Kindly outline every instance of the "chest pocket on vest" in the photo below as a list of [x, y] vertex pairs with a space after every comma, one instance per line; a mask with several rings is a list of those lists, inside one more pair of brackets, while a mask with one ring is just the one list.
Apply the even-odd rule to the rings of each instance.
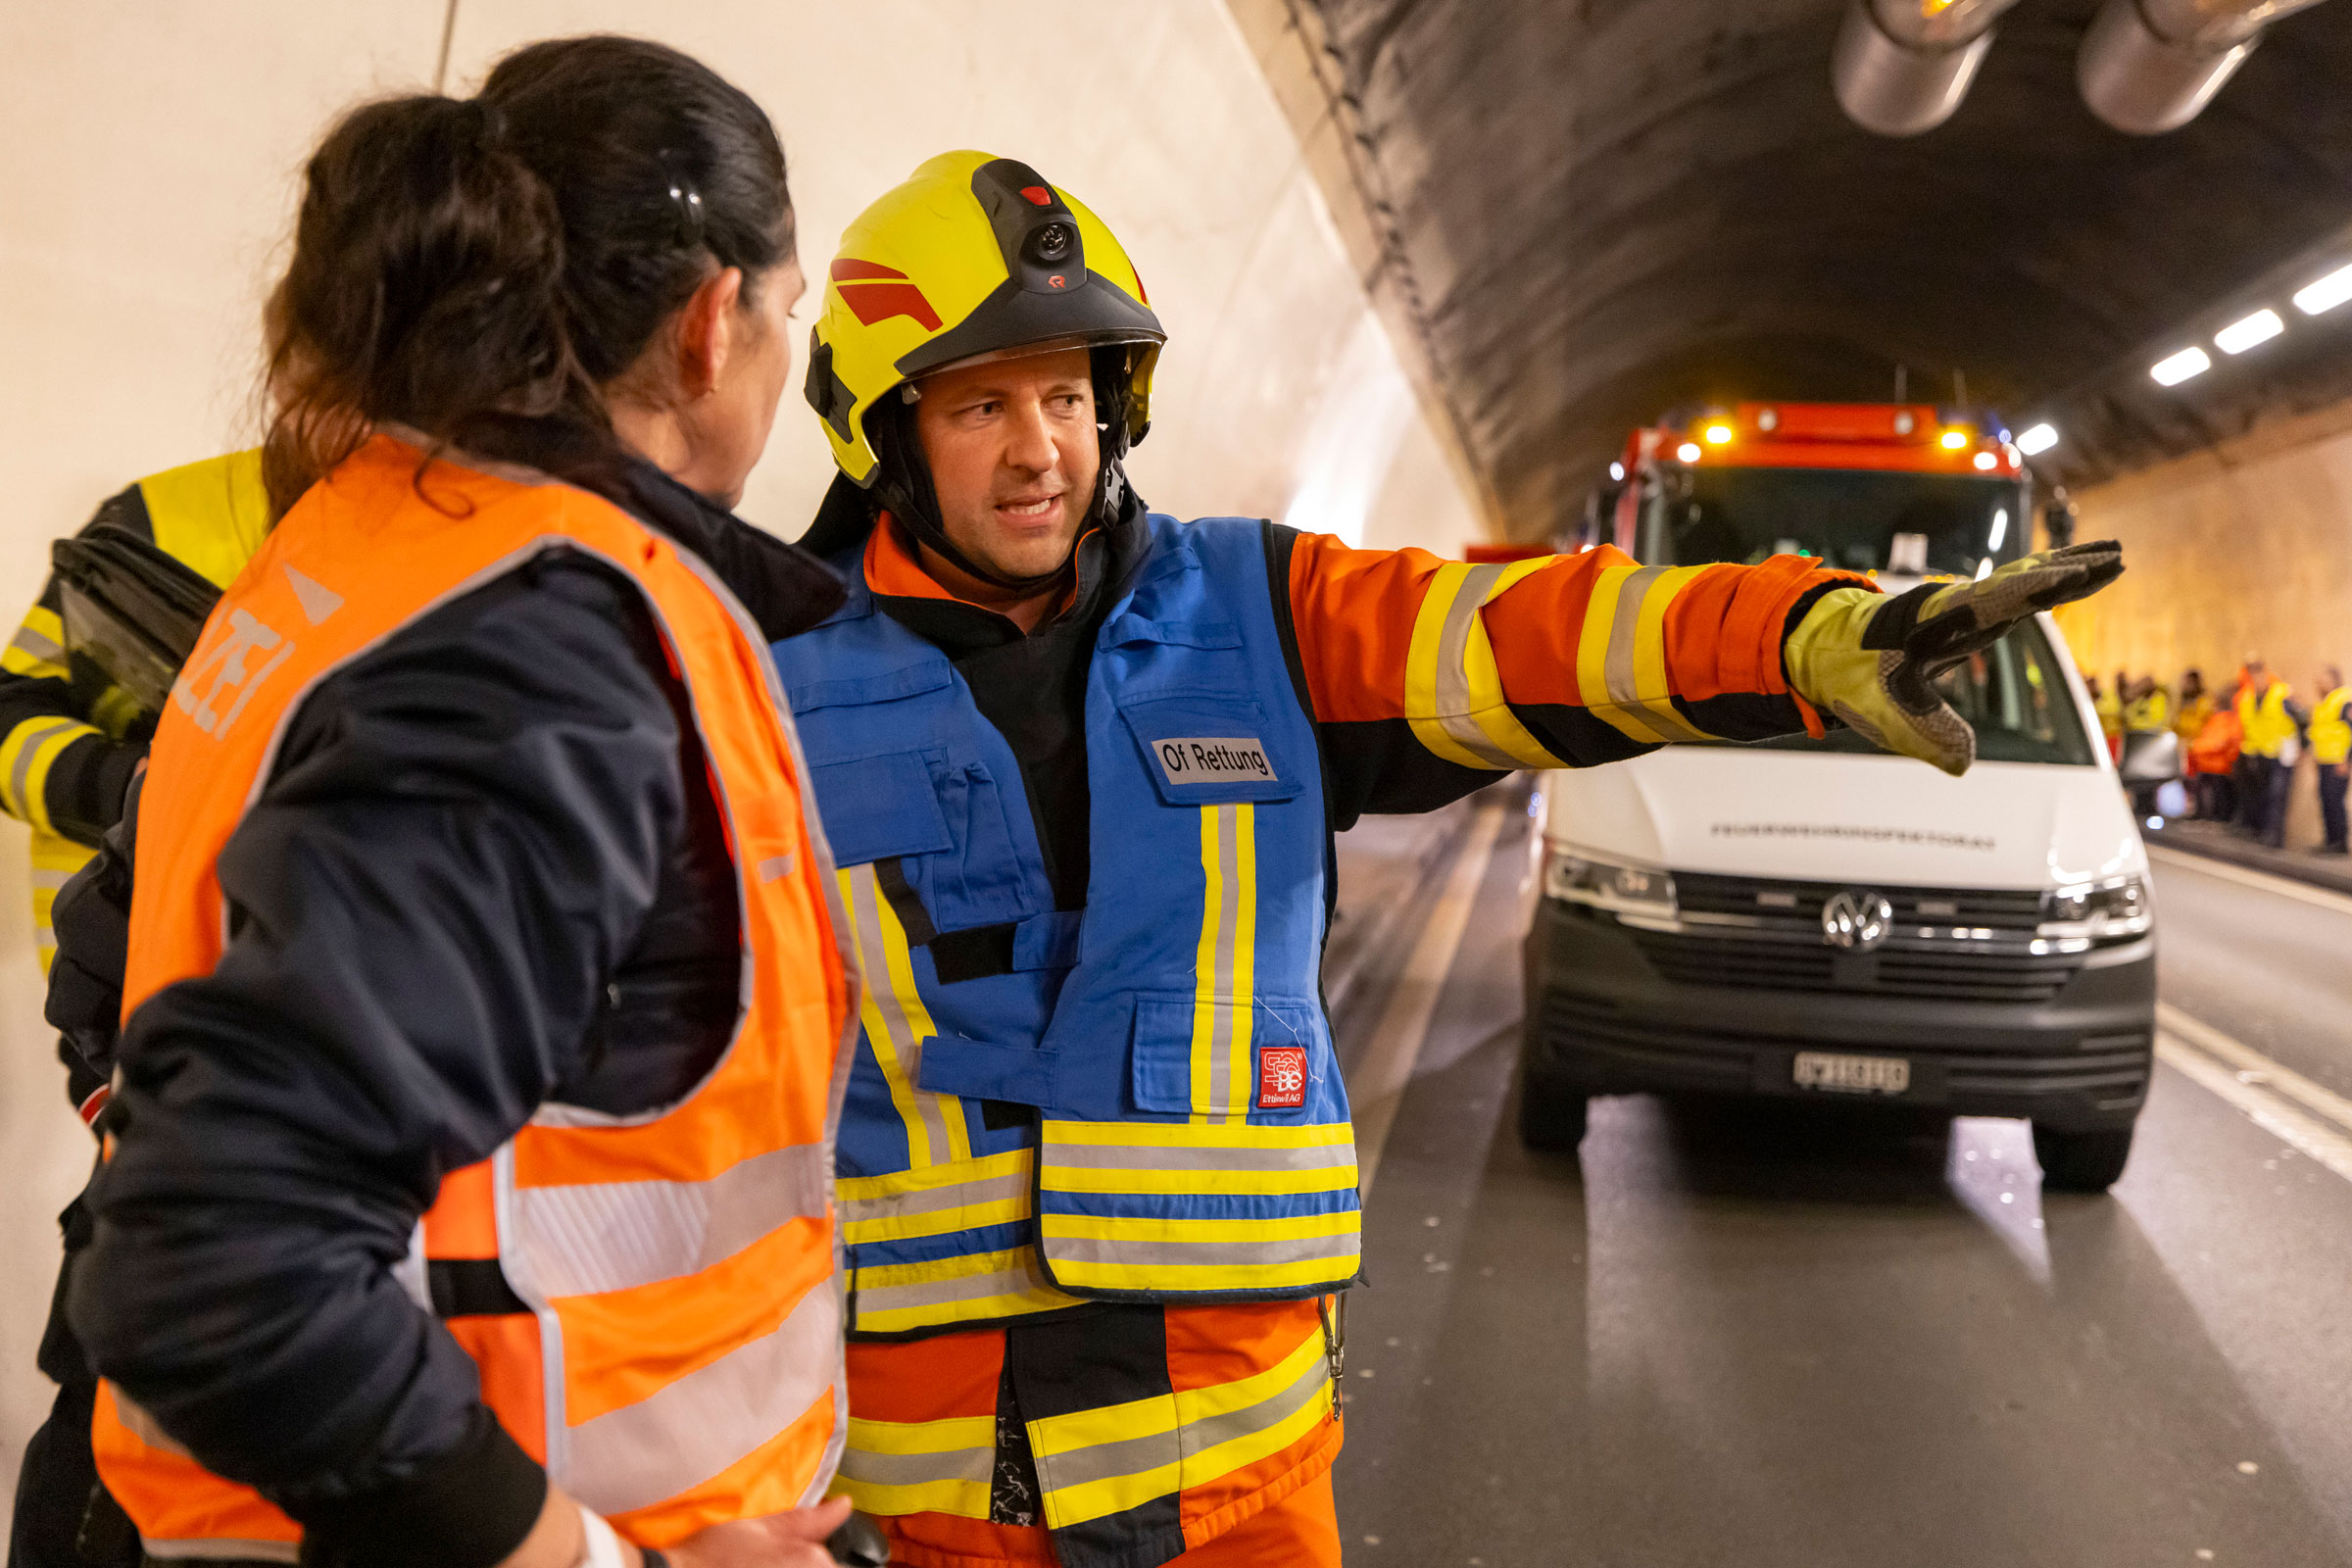
[[1237, 694], [1188, 693], [1129, 699], [1118, 703], [1120, 717], [1135, 743], [1161, 803], [1181, 807], [1249, 802], [1279, 802], [1296, 798], [1305, 786], [1302, 760], [1287, 753], [1275, 738], [1265, 709], [1253, 698]]
[[1037, 911], [1016, 858], [1001, 787], [992, 770], [977, 760], [958, 761], [944, 748], [933, 747], [844, 760], [811, 769], [822, 819], [837, 864], [850, 865], [896, 858], [935, 925], [943, 932], [1020, 919]]

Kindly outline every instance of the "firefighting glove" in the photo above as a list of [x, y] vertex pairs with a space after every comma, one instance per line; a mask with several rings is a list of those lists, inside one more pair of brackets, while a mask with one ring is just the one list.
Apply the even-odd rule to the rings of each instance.
[[1834, 589], [1820, 598], [1784, 644], [1784, 662], [1791, 690], [1885, 749], [1918, 758], [1956, 777], [1965, 772], [1975, 757], [1975, 732], [1933, 687], [1934, 680], [2004, 635], [2015, 623], [2037, 612], [2087, 596], [2113, 581], [2123, 570], [2119, 544], [2103, 540], [2026, 557], [1974, 581], [1956, 584], [1925, 584], [1890, 599], [1860, 588]]

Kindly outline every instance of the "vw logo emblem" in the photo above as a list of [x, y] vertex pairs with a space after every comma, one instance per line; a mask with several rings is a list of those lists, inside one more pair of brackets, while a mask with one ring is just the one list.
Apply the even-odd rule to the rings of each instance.
[[1889, 901], [1879, 894], [1841, 890], [1825, 902], [1821, 918], [1825, 943], [1843, 950], [1867, 953], [1882, 944], [1890, 932], [1893, 912]]

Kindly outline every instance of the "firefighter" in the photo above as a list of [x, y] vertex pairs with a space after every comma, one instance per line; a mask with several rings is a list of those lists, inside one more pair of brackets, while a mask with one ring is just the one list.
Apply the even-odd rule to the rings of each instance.
[[2270, 671], [2262, 654], [2249, 654], [2234, 703], [2243, 739], [2240, 760], [2243, 771], [2241, 816], [2250, 834], [2269, 847], [2282, 846], [2286, 806], [2300, 740], [2301, 718], [2287, 683]]
[[[0, 776], [22, 784], [0, 787], [0, 806], [31, 827], [31, 880], [36, 950], [45, 974], [57, 951], [51, 912], [59, 891], [89, 859], [122, 813], [130, 782], [145, 758], [154, 720], [88, 662], [69, 655], [59, 584], [52, 578], [0, 657]], [[89, 1421], [97, 1385], [61, 1310], [74, 1257], [89, 1240], [89, 1218], [78, 1195], [61, 1217], [65, 1257], [37, 1358], [40, 1371], [60, 1387], [49, 1418], [27, 1443], [11, 1526], [11, 1568], [92, 1568], [79, 1542], [94, 1506], [109, 1521], [117, 1512], [98, 1488], [90, 1453]], [[220, 589], [227, 586], [268, 532], [269, 513], [258, 449], [193, 464], [143, 478], [103, 503], [82, 532], [115, 527], [153, 544]], [[68, 1036], [58, 1044], [71, 1102], [92, 1131], [108, 1096], [107, 1061], [93, 1060]]]
[[290, 263], [266, 312], [275, 417], [264, 454], [275, 528], [210, 618], [162, 716], [140, 810], [111, 1155], [90, 1190], [98, 1227], [67, 1305], [104, 1385], [94, 1424], [99, 1466], [153, 1560], [626, 1568], [645, 1562], [817, 1564], [847, 1506], [821, 1503], [846, 1421], [830, 1204], [833, 1076], [855, 1022], [828, 856], [801, 806], [805, 775], [764, 647], [841, 602], [829, 573], [727, 512], [762, 448], [791, 363], [786, 315], [801, 289], [781, 146], [753, 101], [684, 55], [635, 39], [586, 38], [530, 46], [504, 60], [474, 101], [412, 95], [354, 110], [310, 161]]
[[2340, 668], [2331, 664], [2322, 670], [2323, 695], [2315, 706], [2309, 727], [2310, 740], [2318, 774], [2319, 801], [2325, 837], [2320, 853], [2334, 855], [2352, 854], [2352, 842], [2348, 842], [2346, 803], [2348, 766], [2352, 766], [2352, 716], [2346, 713], [2352, 691], [2347, 691]]
[[1339, 1296], [1359, 1277], [1355, 1152], [1317, 981], [1334, 832], [1367, 812], [1436, 808], [1514, 768], [1605, 762], [1673, 739], [1765, 736], [1840, 720], [1953, 772], [1973, 756], [1973, 734], [1922, 680], [2035, 608], [2091, 590], [2121, 569], [2112, 544], [2014, 564], [1983, 582], [1880, 599], [1865, 581], [1789, 556], [1753, 567], [1641, 568], [1613, 550], [1493, 566], [1369, 550], [1250, 519], [1178, 520], [1147, 512], [1119, 461], [1145, 430], [1161, 328], [1128, 255], [1094, 213], [1028, 165], [968, 151], [932, 160], [850, 225], [815, 322], [807, 388], [841, 469], [805, 543], [846, 576], [848, 604], [774, 651], [810, 762], [869, 992], [838, 1152], [851, 1303], [851, 1428], [841, 1483], [915, 1568], [1339, 1562], [1329, 1467], [1338, 1448]]

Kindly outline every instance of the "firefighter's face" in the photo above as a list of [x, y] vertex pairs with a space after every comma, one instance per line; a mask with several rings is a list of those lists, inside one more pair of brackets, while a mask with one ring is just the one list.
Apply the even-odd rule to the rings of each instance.
[[1033, 577], [1055, 571], [1069, 559], [1093, 494], [1101, 460], [1088, 351], [1074, 348], [944, 370], [921, 381], [915, 425], [933, 477], [944, 530], [960, 552], [1005, 577]]

